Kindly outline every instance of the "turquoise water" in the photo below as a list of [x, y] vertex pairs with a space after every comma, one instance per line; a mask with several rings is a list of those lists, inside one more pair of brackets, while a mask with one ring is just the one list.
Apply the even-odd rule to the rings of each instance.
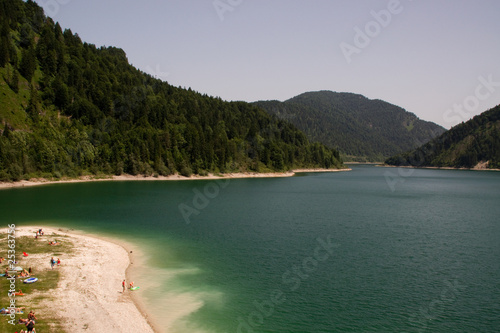
[[236, 179], [228, 181], [108, 182], [51, 185], [0, 191], [1, 223], [54, 225], [107, 234], [134, 242], [147, 254], [150, 271], [137, 281], [154, 314], [168, 319], [158, 321], [173, 332], [496, 332], [500, 329], [500, 173], [438, 170], [403, 170], [354, 165], [352, 172], [303, 174], [292, 178]]

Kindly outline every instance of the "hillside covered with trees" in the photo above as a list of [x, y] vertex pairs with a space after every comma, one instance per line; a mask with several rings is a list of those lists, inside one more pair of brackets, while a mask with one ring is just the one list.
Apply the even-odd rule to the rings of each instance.
[[261, 101], [254, 103], [265, 109], [270, 113], [290, 122], [305, 132], [310, 140], [319, 141], [327, 145], [338, 149], [346, 161], [382, 161], [391, 156], [418, 147], [444, 132], [444, 128], [434, 123], [421, 120], [412, 113], [408, 112], [401, 108], [381, 100], [371, 100], [361, 95], [349, 93], [339, 93], [330, 91], [307, 92], [283, 102], [275, 101]]
[[174, 86], [146, 74], [130, 65], [124, 51], [114, 47], [99, 47], [86, 43], [69, 29], [63, 30], [60, 25], [44, 15], [42, 8], [30, 0], [0, 0], [0, 141], [0, 181], [8, 181], [41, 177], [77, 177], [84, 174], [105, 175], [128, 173], [134, 175], [205, 174], [209, 172], [255, 171], [280, 171], [300, 167], [340, 168], [342, 164], [338, 152], [319, 143], [310, 143], [305, 134], [288, 122], [269, 115], [263, 110], [249, 103], [226, 101]]
[[437, 138], [422, 146], [414, 150], [387, 159], [385, 163], [389, 165], [400, 166], [433, 167], [474, 168], [479, 164], [486, 168], [500, 168], [500, 105], [479, 115], [464, 123], [459, 124]]

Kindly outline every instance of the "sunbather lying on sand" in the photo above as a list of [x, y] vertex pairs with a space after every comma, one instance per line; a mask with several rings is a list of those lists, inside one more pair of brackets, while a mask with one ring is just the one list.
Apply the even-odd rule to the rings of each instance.
[[[4, 308], [0, 309], [0, 314], [10, 314], [10, 310], [9, 308], [5, 309], [7, 308]], [[17, 311], [14, 313], [18, 314], [22, 314], [24, 309], [26, 308], [24, 307], [20, 307], [15, 309]]]

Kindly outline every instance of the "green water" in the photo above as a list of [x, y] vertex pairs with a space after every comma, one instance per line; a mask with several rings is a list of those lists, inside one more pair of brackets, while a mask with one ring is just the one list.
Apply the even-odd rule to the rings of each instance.
[[401, 170], [356, 165], [351, 172], [306, 174], [290, 178], [244, 179], [226, 181], [130, 182], [105, 182], [53, 185], [0, 191], [1, 223], [54, 225], [107, 234], [135, 242], [148, 256], [149, 273], [135, 281], [162, 325], [174, 332], [494, 332], [500, 331], [500, 173], [486, 172], [432, 170]]

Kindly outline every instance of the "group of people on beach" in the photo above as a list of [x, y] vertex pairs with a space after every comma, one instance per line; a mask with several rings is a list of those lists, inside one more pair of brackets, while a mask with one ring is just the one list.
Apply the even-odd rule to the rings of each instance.
[[20, 274], [20, 277], [25, 278], [25, 277], [28, 278], [32, 275], [31, 274], [32, 270], [30, 266], [28, 270], [24, 269], [23, 270]]
[[[124, 293], [126, 289], [126, 282], [125, 278], [122, 282], [122, 293]], [[132, 282], [134, 281], [130, 282], [128, 289], [132, 289], [134, 286], [134, 282]]]
[[37, 238], [40, 237], [44, 235], [44, 233], [42, 229], [40, 229], [36, 231], [35, 239], [39, 239]]
[[[42, 229], [38, 229], [40, 230], [36, 231], [35, 239], [39, 239], [38, 238], [44, 235], [44, 233]], [[55, 241], [49, 241], [49, 245], [61, 245], [59, 241], [58, 243], [57, 240], [53, 240]]]
[[[19, 332], [20, 333], [36, 332], [35, 325], [35, 320], [37, 320], [35, 313], [32, 309], [28, 315], [29, 316], [25, 319], [21, 318], [20, 317], [17, 323], [20, 324], [25, 325], [26, 329], [26, 332], [24, 329]], [[15, 313], [18, 314], [23, 314], [24, 312], [25, 307], [17, 307], [19, 308], [15, 308]], [[0, 314], [10, 314], [11, 309], [0, 309]]]
[[[35, 322], [37, 318], [34, 311], [32, 310], [28, 313], [27, 318], [19, 318], [17, 323], [26, 327], [18, 332], [20, 333], [36, 332], [35, 326]], [[5, 274], [1, 274], [7, 278], [28, 278], [32, 276], [33, 272], [32, 266], [27, 269], [18, 269], [15, 273], [7, 267], [5, 270]], [[11, 311], [15, 311], [16, 314], [21, 315], [25, 313], [25, 307], [17, 307], [13, 308], [6, 308], [0, 309], [0, 313], [5, 315], [11, 313]], [[53, 256], [51, 259], [51, 264], [52, 268], [57, 264], [58, 267], [61, 262], [59, 258], [56, 261]], [[45, 234], [42, 229], [37, 229], [35, 238], [37, 239]], [[19, 288], [19, 291], [12, 294], [19, 297], [25, 294]], [[55, 242], [50, 242], [49, 245], [58, 245], [61, 243]], [[0, 264], [5, 261], [5, 257], [0, 257]], [[16, 260], [13, 264], [19, 264]], [[24, 257], [28, 256], [25, 252]]]
[[32, 268], [30, 267], [29, 266], [28, 270], [24, 269], [18, 275], [14, 274], [15, 275], [10, 275], [9, 272], [11, 273], [13, 272], [8, 270], [10, 269], [6, 267], [4, 275], [6, 278], [16, 277], [17, 278], [23, 278], [30, 277], [32, 273]]
[[29, 314], [27, 319], [24, 319], [20, 318], [18, 323], [20, 324], [24, 324], [25, 325], [27, 329], [26, 331], [22, 330], [19, 332], [22, 333], [34, 332], [36, 333], [35, 324], [35, 320], [37, 320], [35, 313], [32, 309]]
[[[28, 314], [27, 318], [19, 318], [17, 324], [25, 325], [26, 329], [25, 331], [24, 329], [19, 332], [20, 333], [36, 332], [35, 325], [35, 320], [37, 320], [34, 310], [31, 310]], [[11, 314], [11, 311], [14, 311], [15, 314], [24, 314], [25, 307], [16, 307], [14, 308], [4, 308], [0, 309], [0, 314], [6, 315]], [[17, 296], [25, 295], [20, 288], [19, 291], [12, 293]], [[29, 272], [25, 270], [17, 277], [21, 277], [23, 273], [24, 274], [28, 274], [32, 271], [30, 266]], [[6, 269], [6, 277], [11, 278], [8, 273], [8, 269]]]
[[54, 258], [53, 256], [50, 261], [51, 267], [52, 270], [57, 263], [58, 268], [59, 267], [61, 262], [59, 258], [58, 257], [57, 262]]

